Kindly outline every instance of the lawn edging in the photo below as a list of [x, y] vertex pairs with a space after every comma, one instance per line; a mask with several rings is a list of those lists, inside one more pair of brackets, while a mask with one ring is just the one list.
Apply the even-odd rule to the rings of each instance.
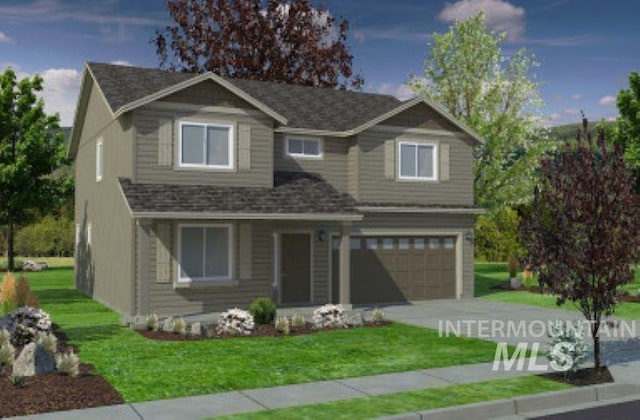
[[380, 417], [380, 419], [399, 420], [417, 420], [421, 419], [440, 420], [466, 420], [470, 418], [482, 419], [527, 414], [544, 410], [546, 411], [562, 409], [578, 405], [615, 400], [623, 398], [640, 396], [640, 385], [620, 384], [601, 384], [560, 391], [555, 391], [529, 395], [515, 398], [490, 401], [459, 406], [455, 406], [423, 411], [406, 413], [390, 416]]

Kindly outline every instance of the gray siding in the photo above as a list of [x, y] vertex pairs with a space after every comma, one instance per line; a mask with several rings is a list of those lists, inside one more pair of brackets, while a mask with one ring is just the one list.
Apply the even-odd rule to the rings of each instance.
[[403, 112], [396, 115], [381, 123], [385, 125], [412, 128], [419, 128], [437, 130], [443, 130], [455, 132], [460, 132], [460, 129], [453, 124], [430, 107], [424, 103], [420, 103]]
[[456, 232], [463, 232], [462, 267], [462, 298], [470, 298], [474, 297], [474, 270], [473, 266], [474, 260], [473, 242], [464, 238], [464, 233], [473, 231], [475, 216], [471, 215], [457, 214], [404, 214], [366, 214], [364, 220], [353, 227], [356, 229], [367, 229], [371, 230], [375, 229], [404, 232], [408, 234], [413, 230], [417, 230], [421, 229], [426, 230]]
[[348, 163], [347, 161], [348, 169], [348, 192], [354, 199], [358, 200], [360, 199], [359, 188], [359, 184], [360, 180], [359, 171], [360, 147], [357, 143], [357, 138], [352, 138], [350, 142], [350, 147], [348, 153]]
[[210, 80], [208, 80], [193, 86], [189, 87], [180, 91], [159, 99], [162, 102], [192, 104], [192, 105], [215, 106], [248, 109], [256, 110], [256, 108], [219, 84]]
[[[133, 273], [132, 222], [125, 202], [119, 189], [117, 177], [130, 177], [132, 170], [132, 133], [130, 119], [125, 116], [110, 122], [108, 111], [101, 96], [96, 89], [90, 95], [86, 117], [76, 159], [75, 170], [75, 223], [81, 227], [80, 243], [76, 250], [76, 271], [75, 275], [76, 287], [81, 291], [97, 300], [123, 313], [130, 313], [133, 308], [132, 288], [133, 284]], [[96, 142], [101, 138], [103, 142], [104, 168], [102, 181], [96, 182]], [[91, 245], [87, 244], [88, 228], [91, 224]]]
[[[324, 155], [322, 159], [304, 159], [287, 157], [285, 154], [285, 135], [281, 133], [276, 133], [275, 138], [273, 154], [274, 170], [314, 172], [320, 175], [339, 191], [344, 192], [348, 191], [349, 178], [348, 171], [348, 160], [350, 139], [346, 138], [323, 137], [324, 149]], [[314, 137], [310, 136], [299, 136], [302, 137]]]
[[[177, 275], [177, 227], [180, 221], [156, 221], [144, 232], [139, 236], [139, 249], [149, 249], [138, 258], [139, 271], [147, 273], [141, 280], [140, 289], [143, 296], [148, 296], [140, 300], [145, 304], [138, 310], [139, 314], [156, 313], [162, 315], [189, 314], [222, 311], [237, 306], [245, 309], [253, 299], [260, 296], [272, 297], [272, 283], [273, 271], [272, 258], [273, 252], [271, 223], [252, 223], [251, 233], [252, 243], [252, 257], [251, 278], [237, 280], [237, 285], [217, 285], [213, 282], [208, 283], [206, 287], [182, 288], [174, 288]], [[170, 223], [172, 235], [172, 281], [168, 283], [160, 283], [156, 281], [156, 243], [154, 230], [158, 223]], [[236, 224], [234, 231], [234, 272], [236, 279], [240, 272], [240, 230]]]
[[397, 155], [397, 141], [394, 150], [393, 164], [394, 176], [390, 178], [385, 176], [385, 141], [397, 139], [401, 134], [373, 128], [358, 135], [358, 199], [363, 202], [401, 202], [425, 204], [440, 204], [469, 205], [473, 204], [473, 176], [472, 172], [473, 156], [473, 147], [470, 139], [464, 137], [467, 135], [405, 134], [401, 135], [428, 141], [434, 141], [440, 144], [448, 144], [450, 151], [450, 177], [449, 181], [426, 182], [397, 179], [398, 168]]
[[[137, 162], [135, 177], [136, 181], [142, 183], [198, 184], [232, 186], [248, 186], [271, 187], [273, 183], [273, 122], [266, 118], [248, 115], [195, 111], [147, 106], [133, 112], [133, 120], [136, 136], [136, 158]], [[212, 170], [201, 168], [178, 168], [178, 131], [179, 121], [222, 123], [233, 124], [235, 128], [234, 154], [235, 170]], [[160, 122], [173, 119], [173, 166], [160, 166], [158, 157]], [[238, 165], [238, 128], [241, 124], [251, 127], [250, 170], [239, 170]]]

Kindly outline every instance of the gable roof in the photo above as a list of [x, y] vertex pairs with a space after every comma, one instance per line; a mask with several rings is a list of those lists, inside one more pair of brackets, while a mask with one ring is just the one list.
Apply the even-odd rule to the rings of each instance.
[[[485, 143], [480, 136], [436, 104], [421, 98], [414, 98], [403, 102], [389, 95], [304, 86], [275, 82], [238, 79], [223, 77], [209, 72], [201, 74], [180, 73], [163, 70], [91, 62], [87, 63], [74, 123], [79, 122], [87, 100], [83, 101], [84, 79], [89, 78], [96, 83], [114, 117], [206, 80], [212, 80], [248, 102], [281, 124], [279, 131], [303, 132], [342, 137], [352, 136], [418, 104], [425, 103], [477, 142]], [[79, 133], [74, 124], [71, 141], [72, 146]]]

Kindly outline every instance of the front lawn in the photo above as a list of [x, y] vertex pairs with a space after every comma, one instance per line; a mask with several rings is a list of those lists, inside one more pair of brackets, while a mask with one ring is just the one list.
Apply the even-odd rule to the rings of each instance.
[[261, 411], [225, 417], [231, 419], [279, 419], [294, 418], [317, 419], [364, 419], [410, 412], [414, 412], [451, 406], [495, 400], [551, 391], [556, 391], [571, 388], [569, 385], [536, 376], [525, 376], [516, 378], [458, 385], [407, 392], [345, 400], [333, 402], [280, 409]]
[[73, 270], [69, 268], [55, 268], [45, 272], [27, 275], [43, 307], [70, 337], [71, 343], [79, 346], [81, 361], [95, 365], [97, 373], [112, 383], [128, 402], [141, 401], [333, 379], [492, 361], [495, 351], [495, 343], [473, 339], [452, 337], [441, 338], [436, 331], [395, 323], [387, 327], [341, 330], [284, 338], [244, 338], [179, 342], [155, 341], [147, 340], [135, 332], [119, 325], [119, 316], [109, 309], [75, 291], [72, 284]]
[[[518, 291], [501, 289], [496, 287], [502, 282], [508, 279], [508, 271], [505, 263], [476, 263], [474, 267], [475, 277], [475, 296], [493, 301], [531, 305], [549, 308], [558, 308], [570, 310], [578, 310], [573, 303], [569, 302], [560, 307], [556, 306], [556, 300], [555, 296], [537, 294], [526, 291]], [[640, 319], [640, 303], [636, 302], [624, 302], [617, 307], [614, 315], [634, 319]], [[640, 270], [635, 271], [636, 278], [635, 282], [625, 286], [625, 289], [640, 288]]]

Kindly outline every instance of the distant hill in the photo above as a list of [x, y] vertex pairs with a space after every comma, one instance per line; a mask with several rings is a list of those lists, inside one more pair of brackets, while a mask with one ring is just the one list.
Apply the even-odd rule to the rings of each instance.
[[[578, 123], [574, 124], [568, 124], [549, 128], [549, 133], [550, 137], [555, 139], [560, 142], [564, 142], [568, 140], [574, 140], [576, 137], [577, 129], [581, 128], [581, 124]], [[606, 121], [605, 124], [607, 128], [612, 128], [616, 123], [612, 121]], [[590, 122], [589, 125], [592, 131], [595, 128], [595, 124], [600, 122]]]

